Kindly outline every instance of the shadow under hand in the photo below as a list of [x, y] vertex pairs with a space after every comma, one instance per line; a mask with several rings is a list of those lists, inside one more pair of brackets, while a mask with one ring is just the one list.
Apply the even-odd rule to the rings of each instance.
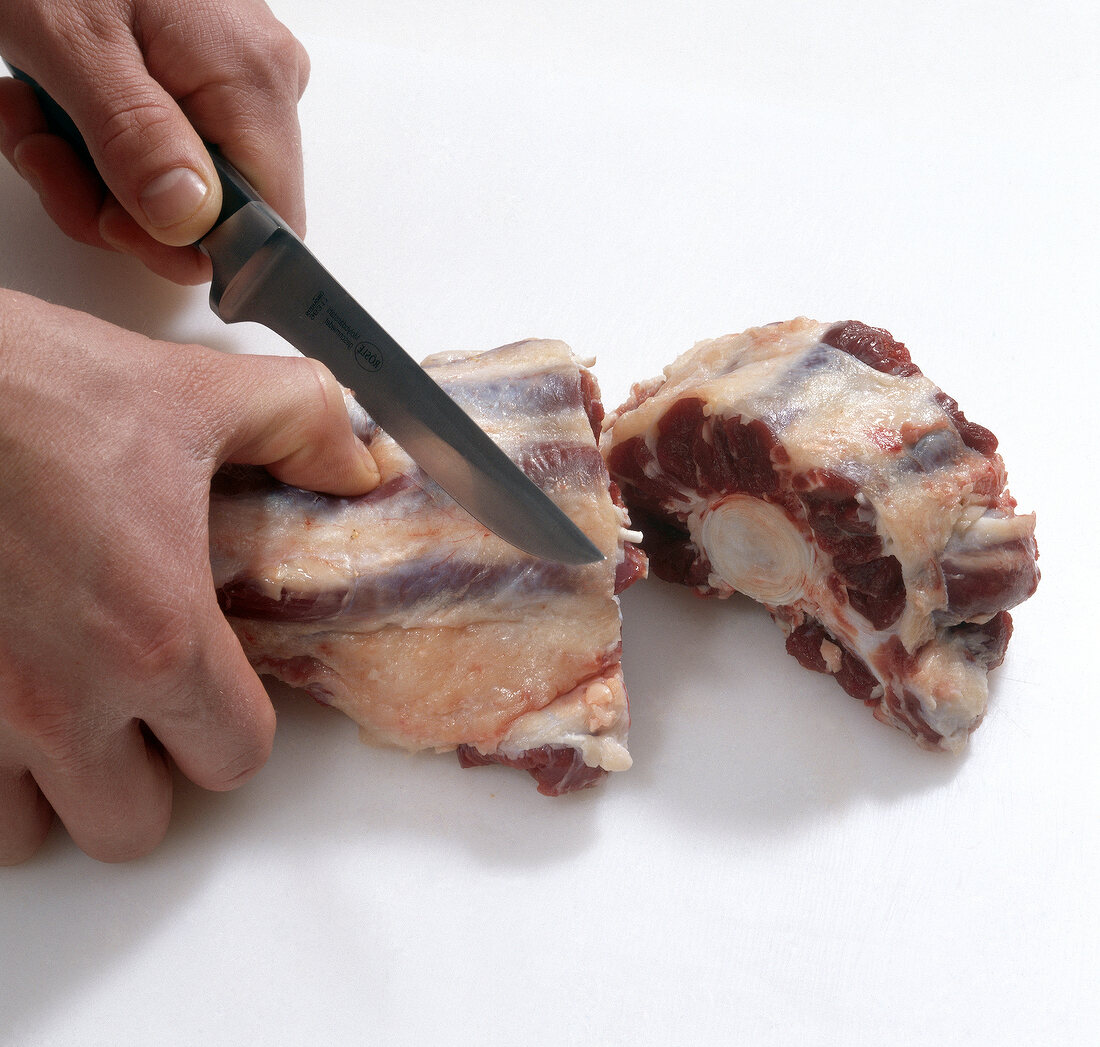
[[7, 249], [0, 252], [0, 285], [88, 313], [122, 327], [157, 339], [199, 341], [178, 330], [180, 316], [206, 299], [208, 287], [182, 287], [153, 274], [132, 256], [91, 247], [69, 239], [56, 227], [42, 209], [35, 193], [6, 165], [0, 169], [0, 232]]
[[566, 862], [594, 845], [603, 821], [647, 811], [731, 836], [784, 835], [865, 801], [888, 803], [950, 784], [960, 767], [959, 757], [920, 750], [908, 737], [875, 721], [868, 709], [845, 694], [831, 679], [806, 672], [786, 653], [781, 635], [762, 608], [748, 600], [701, 600], [683, 588], [653, 581], [624, 593], [624, 668], [632, 706], [631, 750], [636, 764], [629, 772], [612, 775], [595, 789], [560, 798], [541, 797], [526, 774], [502, 767], [461, 770], [452, 754], [410, 754], [363, 745], [353, 724], [339, 713], [279, 684], [268, 684], [280, 721], [269, 765], [240, 791], [214, 795], [180, 782], [173, 825], [165, 848], [182, 860], [195, 848], [229, 849], [234, 843], [309, 856], [330, 846], [371, 850], [387, 843], [440, 846], [449, 854], [494, 867], [524, 868]]
[[408, 753], [364, 745], [354, 724], [338, 711], [317, 704], [308, 695], [269, 680], [268, 687], [279, 718], [273, 752], [265, 768], [243, 788], [228, 794], [210, 794], [181, 781], [167, 847], [182, 852], [199, 845], [218, 849], [242, 840], [247, 847], [269, 847], [310, 856], [330, 846], [371, 849], [387, 843], [423, 842], [492, 866], [521, 867], [567, 862], [590, 845], [602, 788], [556, 799], [542, 796], [526, 773], [499, 767], [462, 769], [453, 753]]
[[383, 848], [406, 855], [422, 851], [447, 855], [445, 866], [515, 870], [567, 864], [593, 844], [594, 817], [606, 795], [601, 789], [555, 800], [538, 794], [526, 773], [496, 767], [462, 770], [453, 754], [407, 754], [362, 745], [354, 724], [335, 710], [319, 706], [304, 693], [271, 685], [279, 720], [274, 749], [266, 766], [241, 788], [229, 793], [206, 793], [176, 773], [173, 818], [165, 841], [148, 857], [121, 865], [105, 865], [84, 856], [57, 825], [36, 857], [0, 877], [0, 940], [8, 944], [0, 958], [0, 1042], [52, 1014], [64, 1016], [65, 1001], [79, 995], [82, 986], [144, 952], [159, 932], [222, 887], [207, 881], [223, 879], [230, 888], [242, 865], [297, 869], [305, 886], [339, 866], [367, 868]]
[[891, 803], [902, 797], [943, 787], [955, 777], [961, 758], [922, 750], [908, 737], [873, 720], [870, 710], [846, 694], [831, 678], [808, 672], [786, 653], [782, 636], [764, 608], [740, 596], [721, 601], [701, 599], [685, 588], [653, 580], [624, 593], [624, 665], [632, 709], [631, 750], [636, 763], [624, 788], [648, 792], [676, 822], [697, 821], [710, 833], [769, 836], [802, 831], [806, 823], [867, 800]]
[[177, 776], [175, 812], [167, 839], [151, 857], [122, 866], [104, 866], [81, 855], [61, 830], [55, 830], [37, 859], [3, 874], [0, 939], [20, 946], [4, 955], [0, 1010], [13, 1033], [34, 1018], [51, 1012], [105, 967], [140, 953], [145, 943], [237, 863], [261, 859], [300, 869], [304, 880], [325, 873], [335, 860], [365, 869], [382, 848], [399, 853], [403, 861], [420, 852], [485, 871], [563, 866], [590, 850], [615, 818], [669, 819], [723, 839], [775, 837], [796, 833], [866, 800], [888, 803], [950, 784], [960, 766], [957, 758], [918, 750], [908, 738], [873, 721], [867, 709], [844, 694], [830, 679], [809, 674], [785, 654], [781, 636], [762, 609], [746, 600], [702, 601], [680, 588], [653, 581], [624, 593], [626, 676], [632, 699], [634, 769], [609, 778], [600, 788], [557, 799], [541, 797], [525, 774], [504, 768], [461, 769], [452, 755], [408, 754], [364, 746], [350, 720], [295, 691], [271, 685], [280, 722], [271, 759], [256, 777], [232, 793], [206, 793]]
[[[15, 1044], [31, 1040], [30, 1026], [34, 1024], [36, 1043], [42, 1032], [38, 1025], [44, 1014], [63, 1022], [68, 1001], [78, 997], [85, 983], [104, 976], [104, 970], [127, 962], [178, 915], [212, 870], [203, 862], [178, 862], [159, 851], [148, 857], [120, 865], [103, 864], [85, 856], [74, 845], [60, 825], [56, 823], [39, 853], [21, 866], [0, 870], [0, 1007], [0, 1042]], [[121, 1016], [127, 1004], [121, 998], [118, 1004]]]

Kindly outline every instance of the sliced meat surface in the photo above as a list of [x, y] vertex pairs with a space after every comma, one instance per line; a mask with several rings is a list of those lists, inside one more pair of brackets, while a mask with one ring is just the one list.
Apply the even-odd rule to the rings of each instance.
[[906, 731], [925, 747], [957, 750], [982, 719], [988, 701], [987, 673], [1002, 661], [1012, 628], [1008, 610], [1034, 593], [1039, 577], [1033, 515], [1017, 515], [994, 434], [967, 419], [954, 401], [923, 375], [904, 346], [883, 330], [854, 321], [826, 324], [802, 318], [700, 343], [677, 359], [661, 377], [635, 387], [628, 402], [606, 418], [601, 446], [613, 478], [619, 484], [656, 576], [691, 586], [702, 595], [724, 597], [738, 591], [763, 603], [785, 634], [787, 650], [806, 668], [833, 675], [845, 690], [874, 707], [875, 716]]
[[492, 761], [528, 769], [544, 792], [555, 794], [591, 785], [610, 771], [628, 768], [628, 700], [622, 677], [619, 591], [645, 573], [645, 558], [633, 543], [626, 515], [599, 453], [596, 438], [603, 412], [596, 382], [563, 342], [532, 340], [481, 353], [441, 354], [424, 362], [435, 378], [606, 554], [599, 565], [567, 566], [523, 554], [481, 526], [426, 477], [388, 436], [368, 423], [363, 427], [382, 472], [381, 486], [363, 497], [349, 499], [314, 494], [279, 484], [261, 470], [229, 467], [213, 483], [210, 523], [212, 561], [219, 600], [254, 667], [342, 710], [359, 724], [364, 741], [410, 749], [457, 750], [465, 766]]

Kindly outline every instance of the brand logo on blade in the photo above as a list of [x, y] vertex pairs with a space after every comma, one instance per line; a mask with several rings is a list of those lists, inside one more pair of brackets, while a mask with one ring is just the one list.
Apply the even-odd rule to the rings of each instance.
[[354, 356], [358, 364], [366, 370], [376, 372], [381, 369], [383, 362], [382, 354], [376, 345], [368, 341], [360, 341], [354, 349]]

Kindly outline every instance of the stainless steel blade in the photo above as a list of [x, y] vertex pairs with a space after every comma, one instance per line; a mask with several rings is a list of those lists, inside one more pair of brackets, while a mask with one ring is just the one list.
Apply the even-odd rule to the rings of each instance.
[[[214, 228], [198, 244], [212, 260], [211, 308], [226, 322], [249, 320], [268, 326], [307, 355], [321, 360], [432, 479], [482, 523], [513, 545], [539, 556], [567, 563], [592, 563], [604, 558], [594, 544], [569, 520], [326, 271], [291, 230], [216, 147], [208, 146], [222, 188], [222, 211]], [[51, 130], [63, 137], [94, 166], [86, 144], [68, 114], [28, 75], [9, 65], [12, 75], [32, 86]]]
[[252, 321], [266, 325], [308, 356], [321, 360], [343, 384], [351, 388], [373, 418], [435, 482], [489, 529], [512, 544], [535, 555], [571, 564], [593, 563], [604, 558], [597, 548], [572, 522], [333, 278], [284, 222], [264, 203], [254, 200], [222, 221], [200, 244], [214, 263], [210, 305], [225, 322]]

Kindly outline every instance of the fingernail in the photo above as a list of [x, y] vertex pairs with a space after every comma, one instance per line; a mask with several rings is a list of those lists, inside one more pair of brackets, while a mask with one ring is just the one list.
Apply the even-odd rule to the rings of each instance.
[[148, 221], [153, 227], [166, 229], [179, 225], [194, 215], [202, 205], [209, 191], [208, 186], [196, 172], [188, 168], [177, 168], [153, 179], [140, 194], [139, 203]]

